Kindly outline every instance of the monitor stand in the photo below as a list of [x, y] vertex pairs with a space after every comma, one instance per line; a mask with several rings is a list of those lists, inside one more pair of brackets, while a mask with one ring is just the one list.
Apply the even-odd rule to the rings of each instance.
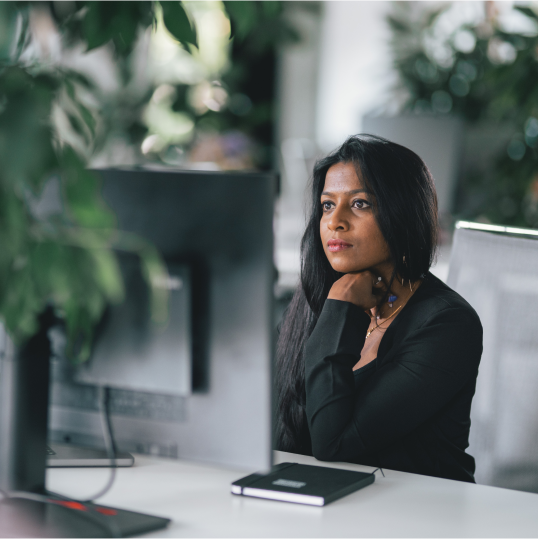
[[[49, 308], [39, 318], [39, 331], [25, 343], [17, 347], [9, 343], [0, 352], [0, 412], [0, 495], [9, 494], [0, 499], [0, 537], [124, 537], [146, 533], [166, 527], [170, 523], [169, 519], [88, 503], [82, 503], [46, 493], [46, 449], [48, 414], [50, 341], [47, 333], [56, 320], [53, 310]], [[0, 325], [0, 338], [3, 331]]]
[[134, 463], [134, 457], [129, 453], [120, 451], [115, 454], [114, 463], [105, 450], [76, 446], [72, 444], [62, 444], [50, 443], [47, 447], [47, 467], [131, 467]]
[[0, 537], [113, 537], [125, 537], [147, 533], [164, 528], [170, 523], [170, 519], [89, 503], [83, 503], [56, 498], [47, 495], [42, 502], [34, 499], [16, 498], [3, 499], [0, 503]]

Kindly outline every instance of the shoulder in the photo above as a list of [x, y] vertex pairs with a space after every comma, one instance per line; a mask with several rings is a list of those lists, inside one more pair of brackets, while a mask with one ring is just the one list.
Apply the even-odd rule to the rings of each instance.
[[394, 328], [390, 340], [390, 347], [394, 358], [396, 353], [400, 362], [422, 363], [434, 368], [454, 370], [460, 373], [475, 375], [482, 355], [483, 333], [481, 322], [475, 310], [465, 299], [433, 275], [429, 273], [421, 285], [389, 329]]
[[407, 326], [407, 330], [414, 329], [442, 322], [447, 327], [459, 327], [463, 325], [478, 336], [482, 337], [482, 326], [478, 315], [473, 307], [460, 295], [432, 274], [428, 273], [418, 289], [402, 312], [402, 325]]

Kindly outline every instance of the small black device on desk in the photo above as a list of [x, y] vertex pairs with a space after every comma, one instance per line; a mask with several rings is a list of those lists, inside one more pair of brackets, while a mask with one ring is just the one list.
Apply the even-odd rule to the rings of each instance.
[[298, 463], [282, 463], [273, 467], [268, 474], [255, 473], [233, 482], [230, 490], [233, 494], [318, 506], [323, 506], [344, 496], [371, 484], [375, 481], [375, 473], [367, 473], [331, 468], [297, 464]]

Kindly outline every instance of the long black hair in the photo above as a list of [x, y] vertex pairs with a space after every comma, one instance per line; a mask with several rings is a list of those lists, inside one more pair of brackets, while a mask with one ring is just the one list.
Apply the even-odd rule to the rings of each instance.
[[277, 392], [276, 443], [279, 450], [301, 453], [310, 453], [305, 414], [304, 363], [303, 348], [320, 314], [331, 287], [341, 275], [332, 268], [324, 252], [320, 235], [320, 221], [322, 216], [321, 195], [328, 169], [338, 163], [352, 163], [368, 189], [375, 196], [374, 214], [382, 234], [389, 248], [394, 269], [389, 288], [394, 278], [413, 281], [422, 277], [430, 268], [435, 258], [438, 226], [437, 199], [433, 179], [427, 167], [420, 157], [405, 147], [374, 135], [357, 135], [350, 137], [335, 151], [315, 164], [311, 186], [311, 206], [309, 219], [301, 243], [301, 278], [281, 325], [276, 354], [276, 388]]

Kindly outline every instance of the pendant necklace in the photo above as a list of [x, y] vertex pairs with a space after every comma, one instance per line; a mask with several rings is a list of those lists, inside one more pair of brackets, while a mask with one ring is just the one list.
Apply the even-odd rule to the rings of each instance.
[[380, 324], [377, 324], [377, 321], [375, 327], [368, 331], [365, 338], [367, 339], [372, 332], [378, 328], [388, 320], [394, 316], [403, 306], [402, 304], [401, 306], [396, 309], [393, 313]]
[[[365, 339], [369, 337], [371, 333], [380, 327], [387, 321], [398, 313], [398, 312], [407, 302], [411, 296], [413, 292], [414, 284], [411, 288], [411, 293], [407, 299], [406, 302], [401, 305], [388, 317], [380, 324], [378, 324], [376, 320], [376, 326], [367, 332]], [[392, 308], [392, 298], [396, 298], [396, 296], [391, 295], [389, 299], [390, 303], [389, 304]]]

